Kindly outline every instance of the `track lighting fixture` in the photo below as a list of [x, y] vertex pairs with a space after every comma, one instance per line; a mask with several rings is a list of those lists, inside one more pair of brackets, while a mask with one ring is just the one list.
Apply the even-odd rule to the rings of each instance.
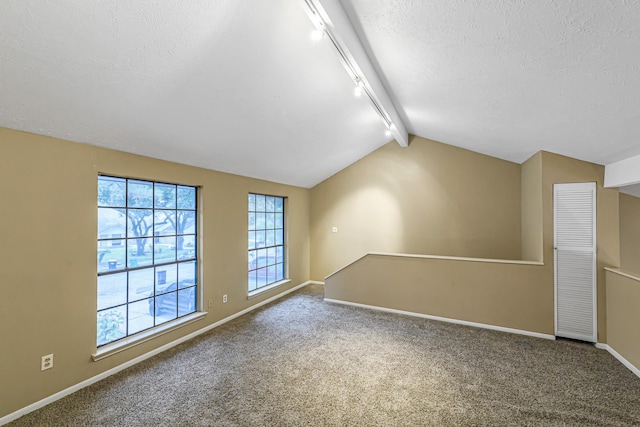
[[[354, 95], [358, 97], [365, 95], [368, 99], [376, 112], [383, 121], [386, 129], [385, 135], [389, 137], [393, 135], [398, 143], [402, 146], [408, 146], [408, 134], [382, 83], [379, 79], [350, 23], [345, 11], [338, 0], [300, 0], [301, 4], [315, 27], [311, 37], [315, 42], [326, 38], [337, 54], [345, 69], [355, 83]], [[331, 20], [326, 10], [321, 3], [325, 3], [332, 13]], [[336, 22], [344, 31], [339, 36], [336, 30]], [[357, 52], [355, 56], [361, 60], [364, 70], [356, 61], [353, 52]], [[348, 46], [356, 50], [352, 51], [349, 50]], [[345, 37], [349, 43], [345, 43]]]

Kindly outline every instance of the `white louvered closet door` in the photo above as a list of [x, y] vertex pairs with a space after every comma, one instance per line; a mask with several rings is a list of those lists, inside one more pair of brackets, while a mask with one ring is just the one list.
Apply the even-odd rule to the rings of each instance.
[[591, 342], [597, 342], [596, 268], [596, 183], [576, 183], [574, 184], [554, 184], [554, 228], [555, 250], [555, 336], [570, 338]]

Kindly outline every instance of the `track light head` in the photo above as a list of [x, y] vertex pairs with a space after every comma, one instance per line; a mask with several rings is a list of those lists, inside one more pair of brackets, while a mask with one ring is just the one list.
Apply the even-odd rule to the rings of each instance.
[[323, 37], [324, 35], [324, 31], [320, 29], [317, 29], [312, 32], [310, 38], [311, 36], [312, 41], [316, 42], [320, 41]]

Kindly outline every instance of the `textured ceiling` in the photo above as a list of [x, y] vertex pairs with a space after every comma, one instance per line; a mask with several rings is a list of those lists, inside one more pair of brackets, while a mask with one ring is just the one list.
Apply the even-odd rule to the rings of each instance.
[[[0, 126], [27, 131], [309, 188], [387, 142], [382, 123], [366, 100], [352, 97], [353, 85], [325, 39], [313, 44], [308, 36], [313, 27], [297, 0], [245, 1], [229, 0], [157, 1], [3, 0], [0, 4]], [[543, 0], [535, 1], [513, 0], [345, 0], [341, 1], [410, 133], [520, 163], [542, 149], [606, 165], [640, 153], [640, 0]]]
[[353, 23], [391, 90], [411, 133], [520, 163], [536, 152], [542, 149], [601, 164], [608, 164], [640, 153], [640, 1], [617, 1], [591, 0], [512, 0], [438, 0], [424, 1], [402, 0], [350, 0], [344, 2]]
[[314, 27], [296, 0], [244, 1], [231, 0], [157, 1], [83, 1], [3, 0], [0, 4], [0, 126], [68, 139], [198, 166], [305, 187], [312, 186], [389, 141], [383, 124], [366, 100], [353, 97], [353, 84], [327, 43], [313, 43], [309, 36]]

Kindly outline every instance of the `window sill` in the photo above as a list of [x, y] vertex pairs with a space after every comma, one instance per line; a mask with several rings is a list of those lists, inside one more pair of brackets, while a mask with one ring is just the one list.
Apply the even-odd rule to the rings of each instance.
[[156, 337], [180, 328], [203, 318], [207, 315], [207, 312], [197, 312], [159, 326], [139, 333], [99, 348], [92, 356], [93, 361], [98, 361], [135, 346], [150, 340]]
[[260, 288], [249, 292], [248, 294], [248, 298], [246, 299], [250, 299], [275, 288], [282, 286], [291, 282], [291, 279], [285, 279]]

